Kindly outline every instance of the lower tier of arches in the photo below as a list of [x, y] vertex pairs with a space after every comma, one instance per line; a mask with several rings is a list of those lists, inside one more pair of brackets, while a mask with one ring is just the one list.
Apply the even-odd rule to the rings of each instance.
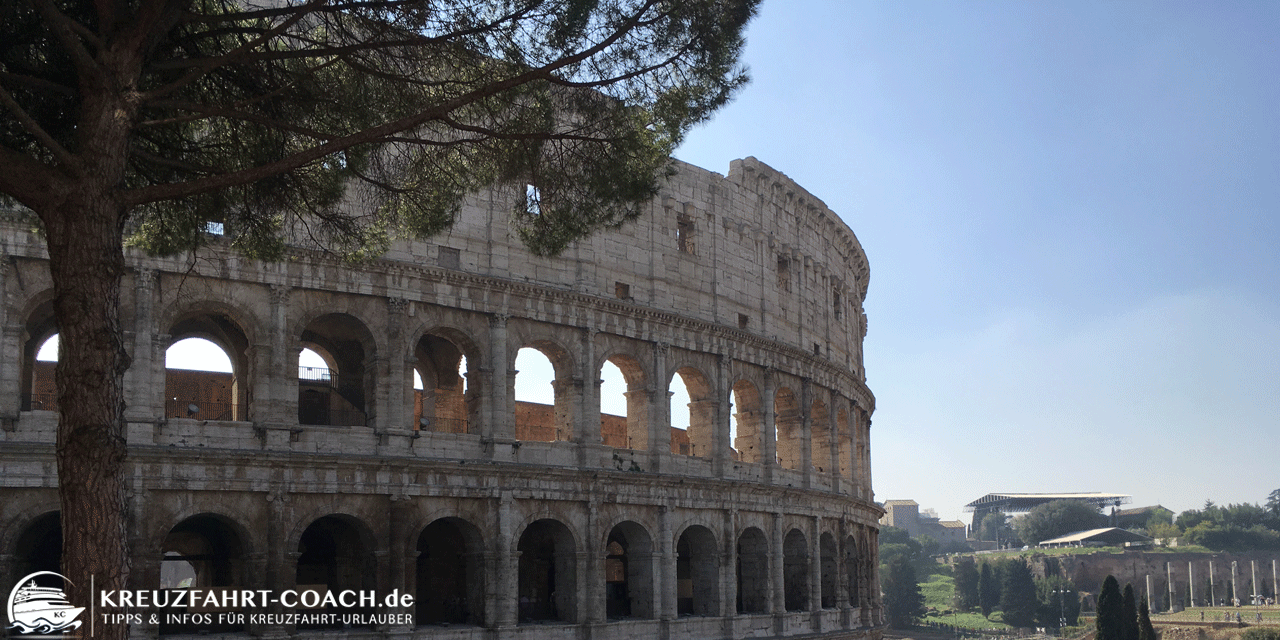
[[[140, 446], [130, 450], [130, 589], [168, 591], [186, 589], [314, 592], [371, 591], [414, 595], [412, 605], [356, 612], [400, 615], [395, 624], [350, 625], [343, 623], [189, 625], [160, 623], [134, 625], [136, 637], [178, 637], [189, 634], [336, 635], [344, 637], [517, 638], [727, 638], [808, 636], [860, 638], [878, 636], [883, 623], [876, 570], [879, 509], [874, 504], [805, 489], [621, 471], [540, 468], [527, 465], [394, 460], [363, 457], [178, 450]], [[50, 474], [53, 453], [42, 447], [20, 447], [0, 457], [8, 473], [0, 481], [0, 590], [7, 592], [13, 580], [37, 571], [58, 571], [60, 549], [56, 481]]]

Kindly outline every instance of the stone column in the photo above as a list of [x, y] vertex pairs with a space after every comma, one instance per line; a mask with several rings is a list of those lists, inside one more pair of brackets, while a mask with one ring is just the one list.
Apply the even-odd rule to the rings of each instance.
[[270, 367], [259, 374], [269, 380], [270, 394], [257, 398], [258, 403], [266, 403], [265, 422], [280, 425], [298, 425], [298, 358], [301, 352], [298, 342], [301, 336], [290, 336], [289, 307], [291, 287], [284, 285], [270, 285], [271, 304], [269, 330], [270, 334]]
[[511, 456], [511, 444], [515, 441], [514, 418], [512, 412], [514, 391], [513, 382], [515, 373], [509, 363], [507, 343], [507, 324], [509, 316], [505, 314], [495, 314], [489, 321], [489, 330], [490, 359], [487, 374], [488, 379], [484, 385], [482, 402], [488, 406], [488, 419], [481, 429], [482, 437], [492, 443], [491, 455], [496, 459], [508, 460]]
[[172, 336], [167, 333], [156, 333], [147, 338], [150, 364], [146, 370], [138, 369], [137, 377], [138, 384], [145, 388], [138, 391], [145, 411], [159, 419], [163, 419], [168, 411], [167, 382], [167, 374], [165, 364], [166, 352], [172, 341]]
[[[5, 430], [12, 430], [21, 410], [22, 392], [20, 381], [23, 363], [25, 359], [20, 341], [23, 319], [10, 318], [10, 306], [7, 286], [10, 272], [17, 268], [7, 260], [0, 260], [0, 419]], [[1, 575], [9, 575], [6, 566], [0, 565]], [[0, 584], [0, 588], [8, 586]]]
[[513, 498], [511, 490], [503, 490], [497, 502], [496, 509], [497, 534], [492, 541], [494, 558], [493, 569], [494, 579], [487, 589], [486, 616], [486, 626], [499, 629], [513, 627], [518, 623], [519, 554], [514, 536], [513, 507]]
[[786, 614], [785, 601], [785, 578], [784, 565], [785, 555], [784, 551], [783, 516], [782, 512], [774, 512], [773, 517], [773, 533], [771, 542], [770, 569], [772, 604], [772, 612], [776, 618], [777, 631], [782, 631], [782, 617]]
[[840, 396], [832, 390], [829, 394], [828, 424], [831, 460], [830, 464], [831, 490], [837, 493], [843, 492], [846, 483], [841, 472], [841, 452], [843, 444], [840, 437], [838, 417]]
[[[8, 322], [7, 315], [0, 329], [0, 419], [4, 419], [4, 429], [12, 429], [15, 421], [19, 418], [27, 390], [23, 389], [22, 379], [23, 373], [23, 364], [27, 362], [20, 336], [24, 333], [24, 327], [20, 324]], [[4, 298], [4, 291], [0, 287], [0, 301]], [[25, 371], [26, 376], [32, 376], [32, 371]], [[34, 366], [34, 352], [30, 363]], [[0, 265], [8, 264], [0, 261]]]
[[[391, 496], [388, 513], [390, 538], [388, 542], [389, 554], [388, 572], [390, 589], [383, 592], [384, 594], [396, 589], [402, 594], [412, 594], [416, 597], [416, 561], [411, 565], [410, 554], [416, 559], [417, 551], [410, 543], [414, 536], [412, 530], [414, 509], [412, 501], [408, 496], [401, 494]], [[394, 614], [414, 614], [412, 608], [400, 608], [397, 603], [396, 607], [389, 608], [388, 612]], [[403, 630], [409, 630], [409, 625], [395, 625]]]
[[[299, 555], [296, 548], [289, 548], [288, 541], [289, 524], [287, 520], [288, 495], [283, 489], [277, 488], [269, 491], [267, 495], [269, 524], [266, 531], [267, 541], [265, 568], [265, 587], [277, 596], [282, 592], [296, 587], [296, 561]], [[282, 638], [287, 636], [288, 626], [279, 624], [264, 626], [256, 632], [265, 637], [274, 638]], [[276, 614], [286, 613], [283, 606], [277, 602], [268, 606], [269, 613]]]
[[650, 471], [656, 473], [661, 472], [663, 465], [662, 460], [670, 455], [671, 439], [671, 429], [669, 379], [667, 375], [667, 358], [670, 346], [667, 342], [656, 342], [653, 349], [653, 377], [649, 417], [650, 429], [649, 433]]
[[836, 595], [836, 607], [841, 613], [841, 627], [846, 629], [852, 627], [850, 597], [848, 586], [849, 579], [846, 559], [850, 552], [846, 547], [848, 537], [847, 522], [842, 518], [837, 524], [837, 530]]
[[716, 477], [724, 477], [726, 470], [732, 465], [730, 429], [730, 413], [728, 405], [731, 391], [730, 386], [730, 370], [731, 359], [726, 355], [717, 355], [717, 365], [714, 379], [711, 383], [714, 402], [713, 413], [712, 447], [713, 473]]
[[801, 468], [803, 472], [802, 486], [808, 488], [812, 486], [814, 473], [813, 456], [813, 420], [812, 416], [813, 392], [812, 378], [804, 377], [801, 382], [801, 398], [800, 402], [801, 422], [801, 435], [802, 451]]
[[1213, 561], [1208, 561], [1209, 577], [1210, 601], [1208, 605], [1209, 607], [1216, 606], [1217, 602], [1216, 597], [1216, 591], [1214, 581], [1215, 580], [1214, 573], [1214, 565]]
[[[152, 337], [156, 332], [154, 313], [157, 274], [155, 270], [143, 268], [134, 273], [135, 317], [131, 327], [132, 339], [132, 364], [125, 374], [125, 387], [129, 396], [125, 419], [131, 422], [154, 422], [161, 418], [154, 405], [155, 390], [151, 376], [154, 369], [153, 358]], [[236, 371], [237, 375], [243, 376], [246, 372]]]
[[579, 602], [579, 609], [585, 612], [585, 623], [589, 625], [603, 624], [606, 620], [606, 587], [604, 557], [607, 552], [601, 548], [600, 542], [603, 538], [600, 528], [600, 521], [598, 497], [593, 496], [587, 507], [586, 529], [584, 533], [585, 579], [578, 582]]
[[1166, 562], [1166, 568], [1169, 600], [1168, 605], [1168, 611], [1173, 612], [1175, 605], [1175, 586], [1172, 571], [1172, 562]]
[[[732, 617], [737, 615], [736, 600], [737, 591], [736, 576], [737, 556], [736, 541], [737, 521], [738, 513], [736, 509], [729, 509], [724, 512], [723, 538], [723, 560], [720, 566], [721, 574], [721, 586], [720, 591], [721, 615]], [[732, 629], [731, 623], [727, 626]]]
[[410, 302], [403, 298], [387, 298], [387, 352], [382, 359], [385, 363], [385, 382], [377, 386], [383, 390], [377, 400], [383, 406], [377, 410], [378, 419], [376, 426], [380, 429], [412, 429], [410, 402], [405, 396], [406, 380], [412, 381], [412, 376], [406, 371], [404, 354], [407, 348], [405, 335], [406, 313]]
[[[601, 421], [600, 392], [602, 381], [600, 371], [595, 365], [595, 336], [598, 332], [593, 329], [585, 328], [581, 330], [581, 353], [579, 357], [579, 369], [578, 402], [575, 406], [577, 419], [574, 428], [575, 441], [578, 445], [578, 463], [580, 467], [600, 467], [603, 456], [603, 438]], [[605, 620], [602, 614], [601, 621]]]
[[1189, 598], [1188, 607], [1195, 607], [1195, 585], [1193, 563], [1189, 561], [1188, 564], [1188, 578]]
[[659, 615], [663, 628], [668, 627], [670, 621], [676, 619], [677, 615], [676, 591], [677, 587], [675, 551], [670, 519], [670, 507], [662, 504], [659, 508], [659, 533], [658, 548], [661, 558], [661, 569], [658, 579], [661, 593]]
[[819, 614], [822, 608], [822, 579], [821, 570], [822, 566], [821, 535], [821, 520], [820, 516], [814, 516], [810, 523], [810, 562], [809, 585], [809, 610], [812, 612], [816, 630], [821, 630]]
[[762, 451], [763, 479], [765, 483], [772, 483], [778, 467], [776, 436], [775, 409], [776, 380], [774, 371], [771, 367], [764, 370], [764, 387], [761, 402], [761, 410], [762, 414], [760, 439]]

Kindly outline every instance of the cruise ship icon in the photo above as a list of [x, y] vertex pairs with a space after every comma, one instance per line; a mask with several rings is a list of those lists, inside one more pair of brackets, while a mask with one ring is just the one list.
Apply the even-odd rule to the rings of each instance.
[[46, 634], [75, 629], [82, 624], [77, 618], [85, 608], [71, 605], [62, 589], [38, 586], [33, 579], [11, 592], [9, 604], [9, 617], [13, 624], [9, 629], [15, 629], [24, 634], [33, 633]]

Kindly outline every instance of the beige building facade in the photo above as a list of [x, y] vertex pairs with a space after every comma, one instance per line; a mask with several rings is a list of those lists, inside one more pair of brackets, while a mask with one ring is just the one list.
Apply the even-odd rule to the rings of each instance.
[[[576, 638], [878, 638], [884, 623], [876, 572], [879, 508], [873, 500], [869, 442], [873, 401], [862, 364], [868, 261], [853, 232], [817, 198], [762, 162], [735, 160], [727, 177], [684, 164], [639, 220], [579, 242], [555, 259], [529, 255], [508, 225], [513, 194], [496, 189], [471, 198], [453, 229], [428, 242], [399, 242], [384, 257], [356, 268], [302, 247], [277, 264], [239, 258], [216, 239], [200, 256], [157, 259], [130, 252], [122, 296], [123, 321], [133, 363], [126, 375], [132, 588], [370, 589], [415, 594], [414, 623], [312, 629], [270, 624], [198, 629], [144, 623], [133, 626], [134, 637], [237, 633], [274, 637], [509, 639]], [[41, 378], [34, 354], [55, 331], [44, 248], [21, 215], [13, 211], [0, 224], [0, 591], [29, 572], [57, 567], [58, 507], [54, 453], [56, 395]], [[208, 339], [228, 354], [234, 372], [207, 383], [165, 368], [166, 349], [188, 336]], [[545, 354], [555, 370], [547, 410], [526, 411], [514, 400], [515, 354], [527, 346]], [[606, 361], [618, 366], [626, 381], [626, 416], [601, 418], [600, 379]], [[667, 389], [677, 375], [689, 391], [688, 407], [672, 406]], [[323, 356], [327, 369], [299, 369], [304, 348]], [[689, 429], [672, 430], [672, 413], [688, 412]]]

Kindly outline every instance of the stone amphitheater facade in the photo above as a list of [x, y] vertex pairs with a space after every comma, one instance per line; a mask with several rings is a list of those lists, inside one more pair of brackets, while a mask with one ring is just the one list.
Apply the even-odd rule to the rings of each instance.
[[[512, 194], [497, 189], [471, 198], [453, 229], [429, 242], [401, 242], [376, 261], [354, 268], [322, 253], [299, 249], [279, 264], [246, 260], [215, 242], [197, 256], [161, 259], [130, 253], [121, 306], [133, 363], [127, 374], [131, 584], [136, 589], [174, 588], [175, 574], [206, 588], [377, 590], [415, 594], [414, 623], [322, 628], [283, 624], [242, 624], [202, 631], [266, 636], [488, 639], [772, 638], [776, 637], [879, 638], [884, 624], [877, 575], [878, 506], [872, 501], [868, 419], [874, 407], [862, 363], [868, 262], [856, 236], [820, 200], [760, 161], [735, 160], [727, 177], [682, 163], [642, 218], [574, 245], [559, 258], [533, 257], [508, 227]], [[27, 572], [58, 567], [59, 542], [54, 448], [57, 404], [34, 353], [55, 330], [43, 242], [16, 213], [0, 224], [0, 326], [0, 594]], [[514, 357], [523, 346], [541, 350], [554, 366], [553, 401], [535, 426], [516, 419]], [[165, 368], [166, 348], [193, 335], [215, 342], [230, 356], [233, 373], [213, 380]], [[600, 417], [600, 378], [606, 360], [626, 377], [626, 417]], [[672, 429], [668, 384], [678, 375], [689, 390], [689, 429]], [[319, 376], [294, 373], [303, 348], [318, 351], [330, 367]], [[145, 622], [133, 626], [136, 638], [195, 633], [194, 628]]]

